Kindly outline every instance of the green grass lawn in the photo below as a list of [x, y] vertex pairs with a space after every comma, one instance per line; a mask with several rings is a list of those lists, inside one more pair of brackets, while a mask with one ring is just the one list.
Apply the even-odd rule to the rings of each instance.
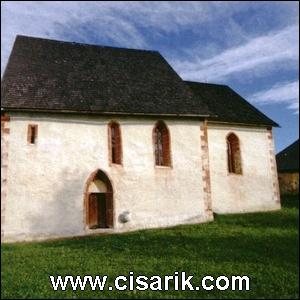
[[[131, 233], [106, 236], [97, 236], [46, 242], [8, 244], [2, 245], [1, 252], [2, 267], [1, 272], [1, 298], [274, 298], [298, 298], [298, 253], [298, 201], [295, 196], [283, 199], [283, 210], [275, 212], [220, 216], [216, 216], [215, 222], [205, 224], [178, 226], [173, 228], [158, 230], [148, 230]], [[111, 278], [121, 275], [128, 275], [129, 271], [133, 271], [135, 275], [173, 275], [175, 271], [183, 271], [198, 278], [207, 275], [217, 276], [246, 275], [250, 277], [250, 291], [221, 291], [217, 290], [207, 291], [124, 291], [94, 291], [90, 290], [73, 292], [70, 287], [65, 291], [53, 291], [50, 284], [49, 275], [101, 275], [106, 274]]]

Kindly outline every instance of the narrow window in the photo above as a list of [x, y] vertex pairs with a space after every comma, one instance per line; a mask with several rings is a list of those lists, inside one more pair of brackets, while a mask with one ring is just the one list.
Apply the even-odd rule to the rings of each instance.
[[122, 164], [122, 154], [121, 135], [120, 126], [119, 124], [115, 122], [111, 122], [109, 125], [109, 139], [110, 155], [110, 159], [111, 163], [116, 164]]
[[229, 173], [242, 174], [241, 157], [239, 141], [238, 137], [234, 134], [232, 133], [227, 136], [227, 153], [228, 165], [228, 169]]
[[154, 135], [153, 133], [154, 141], [155, 163], [158, 166], [171, 166], [170, 145], [170, 139], [169, 132], [167, 127], [163, 121], [159, 121], [156, 125], [154, 129]]
[[28, 124], [28, 133], [27, 137], [28, 143], [32, 144], [36, 144], [37, 137], [38, 131], [38, 127], [39, 126], [35, 125], [30, 124], [29, 126]]

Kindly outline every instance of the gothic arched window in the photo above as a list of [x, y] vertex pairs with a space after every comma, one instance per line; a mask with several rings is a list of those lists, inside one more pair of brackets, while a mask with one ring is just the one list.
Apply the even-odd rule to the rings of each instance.
[[110, 123], [109, 124], [109, 138], [110, 158], [110, 162], [114, 164], [122, 164], [122, 151], [121, 134], [120, 125], [116, 122], [112, 122]]
[[166, 125], [163, 121], [160, 121], [155, 125], [153, 133], [154, 144], [155, 160], [155, 164], [158, 166], [171, 166], [170, 144], [170, 138], [169, 131]]
[[227, 153], [228, 165], [228, 169], [229, 173], [242, 174], [241, 156], [239, 139], [238, 138], [234, 133], [230, 133], [227, 137]]

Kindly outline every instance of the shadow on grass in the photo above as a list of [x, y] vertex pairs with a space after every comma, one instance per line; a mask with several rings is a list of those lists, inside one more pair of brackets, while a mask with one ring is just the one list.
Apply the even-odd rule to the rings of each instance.
[[[217, 216], [215, 221], [210, 223], [193, 225], [185, 225], [164, 229], [154, 229], [114, 235], [81, 237], [77, 238], [44, 242], [9, 244], [3, 245], [2, 260], [6, 266], [6, 275], [2, 277], [6, 283], [3, 295], [12, 298], [17, 295], [23, 298], [56, 298], [68, 298], [81, 296], [85, 298], [115, 297], [120, 298], [182, 298], [239, 298], [270, 298], [278, 295], [282, 298], [298, 298], [297, 286], [298, 286], [297, 270], [299, 254], [298, 241], [298, 209], [294, 198], [282, 199], [283, 209], [278, 211], [262, 213]], [[106, 292], [102, 294], [62, 292], [54, 295], [49, 288], [48, 274], [68, 275], [87, 274], [93, 275], [100, 274], [107, 274], [112, 278], [121, 274], [127, 274], [129, 269], [137, 274], [170, 274], [175, 271], [187, 271], [191, 274], [198, 274], [202, 272], [216, 276], [222, 274], [251, 274], [252, 290], [247, 295], [240, 292], [230, 292], [221, 294], [216, 291], [209, 295], [203, 291], [195, 294], [183, 292], [179, 294], [171, 291], [166, 294], [145, 293], [141, 294], [126, 293], [120, 294], [111, 294]]]
[[271, 229], [285, 230], [297, 228], [299, 223], [298, 214], [298, 210], [293, 213], [284, 212], [280, 211], [264, 213], [258, 213], [231, 215], [215, 215], [215, 219], [218, 223], [233, 227], [233, 228], [238, 226], [247, 228], [252, 229], [262, 230]]
[[[124, 257], [121, 259], [127, 261], [136, 260], [158, 260], [162, 263], [166, 260], [170, 263], [180, 261], [185, 262], [184, 257], [191, 261], [199, 261], [215, 263], [229, 263], [236, 264], [245, 263], [250, 264], [270, 262], [272, 265], [280, 267], [284, 264], [296, 264], [298, 247], [294, 245], [297, 238], [297, 226], [298, 218], [295, 212], [284, 214], [280, 211], [268, 213], [224, 216], [218, 216], [215, 222], [209, 224], [187, 225], [158, 230], [147, 230], [130, 233], [102, 236], [83, 237], [60, 241], [37, 243], [33, 247], [57, 252], [64, 251], [78, 253], [82, 257], [87, 255], [105, 259], [106, 263], [112, 262], [117, 258]], [[286, 253], [291, 253], [287, 257]]]
[[[214, 249], [222, 248], [225, 245], [229, 247], [248, 249], [255, 248], [262, 249], [264, 244], [266, 244], [269, 237], [281, 244], [289, 241], [290, 235], [294, 235], [295, 231], [286, 233], [286, 230], [297, 228], [299, 220], [298, 215], [298, 196], [282, 197], [282, 210], [272, 212], [254, 213], [230, 215], [215, 215], [215, 221], [208, 224], [184, 225], [162, 229], [152, 229], [144, 230], [128, 233], [99, 236], [98, 235], [57, 240], [32, 243], [24, 243], [35, 247], [48, 248], [56, 248], [65, 247], [73, 249], [79, 248], [86, 249], [90, 251], [96, 251], [101, 249], [101, 251], [125, 252], [134, 245], [130, 252], [137, 256], [141, 253], [150, 255], [152, 251], [155, 255], [166, 253], [174, 256], [178, 250], [175, 246], [181, 245], [180, 248], [182, 252], [190, 247], [194, 249], [199, 249], [199, 254], [204, 247], [214, 247]], [[6, 250], [12, 249], [19, 244], [21, 248], [23, 242], [18, 244], [5, 246]], [[263, 234], [268, 229], [273, 230], [273, 233], [266, 236]], [[176, 251], [173, 253], [169, 253], [173, 246]], [[222, 261], [225, 258], [221, 255], [219, 255]]]
[[[166, 229], [146, 230], [135, 232], [104, 236], [93, 236], [37, 243], [33, 246], [37, 248], [58, 251], [62, 249], [77, 253], [100, 256], [110, 261], [117, 257], [144, 259], [164, 259], [172, 257], [175, 261], [187, 256], [190, 260], [199, 261], [242, 263], [255, 263], [260, 261], [269, 260], [275, 265], [279, 265], [292, 262], [291, 257], [284, 254], [295, 248], [293, 257], [297, 257], [297, 248], [294, 243], [296, 237], [299, 218], [297, 206], [295, 202], [299, 200], [295, 197], [282, 198], [283, 210], [273, 212], [230, 215], [216, 215], [216, 221], [208, 224], [184, 225]], [[292, 263], [297, 263], [295, 258]]]
[[286, 230], [290, 229], [297, 228], [299, 223], [299, 215], [298, 211], [299, 207], [299, 202], [298, 195], [294, 196], [281, 196], [281, 202], [282, 208], [281, 210], [266, 212], [260, 212], [240, 214], [232, 214], [224, 215], [214, 214], [215, 221], [223, 224], [230, 225], [234, 227], [239, 226], [250, 228], [263, 229], [281, 229]]

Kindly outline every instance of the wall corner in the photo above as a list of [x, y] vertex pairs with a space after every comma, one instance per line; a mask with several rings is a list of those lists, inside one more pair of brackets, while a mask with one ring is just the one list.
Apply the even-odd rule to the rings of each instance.
[[211, 190], [210, 169], [209, 160], [208, 141], [207, 124], [207, 120], [204, 120], [203, 124], [201, 124], [200, 128], [201, 150], [202, 172], [202, 178], [204, 201], [205, 209], [206, 213], [209, 218], [213, 218], [212, 205]]
[[10, 127], [9, 129], [10, 116], [6, 114], [2, 114], [4, 115], [1, 115], [1, 239], [3, 239], [4, 235], [4, 231], [5, 213], [7, 201], [7, 194], [8, 160], [8, 147], [9, 141]]
[[273, 198], [276, 204], [280, 206], [281, 206], [280, 196], [279, 183], [278, 177], [276, 160], [275, 153], [274, 141], [273, 137], [272, 128], [267, 128], [267, 136], [269, 149], [269, 153], [271, 169], [272, 176], [273, 192]]

